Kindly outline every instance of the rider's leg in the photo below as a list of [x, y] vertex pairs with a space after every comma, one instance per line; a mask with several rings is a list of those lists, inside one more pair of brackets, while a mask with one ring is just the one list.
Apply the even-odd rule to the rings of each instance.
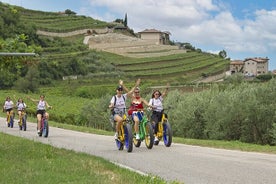
[[7, 114], [6, 118], [6, 122], [9, 123], [8, 120], [8, 118], [10, 111], [6, 111], [6, 116]]
[[122, 117], [117, 114], [115, 114], [114, 117], [114, 119], [116, 123], [116, 132], [118, 133], [121, 131], [119, 131], [122, 124], [123, 119], [122, 118]]
[[18, 116], [19, 120], [18, 118], [18, 123], [19, 123], [22, 117], [22, 111], [18, 111]]
[[135, 123], [134, 126], [134, 130], [136, 134], [136, 139], [140, 139], [139, 132], [139, 118], [135, 115], [134, 114], [133, 119]]
[[45, 116], [47, 120], [49, 119], [49, 115], [46, 111], [45, 113]]
[[37, 128], [38, 132], [40, 132], [41, 126], [41, 121], [42, 115], [41, 114], [37, 114]]

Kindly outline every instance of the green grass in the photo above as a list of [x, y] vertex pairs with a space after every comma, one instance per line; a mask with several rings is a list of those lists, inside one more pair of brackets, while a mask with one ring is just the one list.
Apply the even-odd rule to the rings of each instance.
[[92, 183], [107, 184], [120, 183], [124, 184], [131, 183], [164, 183], [168, 183], [156, 176], [144, 176], [126, 169], [122, 168], [99, 157], [93, 156], [83, 153], [79, 153], [64, 149], [57, 148], [37, 142], [0, 133], [0, 158], [1, 162], [0, 167], [1, 173], [1, 178], [0, 183], [19, 184], [25, 183], [32, 184], [41, 183], [39, 184], [50, 183], [55, 184], [66, 183], [79, 184]]

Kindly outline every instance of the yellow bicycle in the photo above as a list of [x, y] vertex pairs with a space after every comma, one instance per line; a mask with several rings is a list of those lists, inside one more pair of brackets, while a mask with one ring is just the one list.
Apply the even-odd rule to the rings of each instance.
[[[154, 145], [158, 145], [160, 140], [164, 139], [163, 140], [166, 147], [170, 147], [172, 142], [172, 131], [171, 126], [168, 119], [168, 115], [163, 111], [162, 113], [162, 117], [160, 122], [158, 122], [156, 126], [158, 126], [158, 130], [156, 135], [155, 136], [159, 139], [155, 141], [154, 140]], [[157, 127], [153, 127], [155, 128]]]
[[[119, 129], [118, 135], [118, 139], [115, 139], [116, 145], [118, 149], [119, 150], [123, 150], [125, 146], [127, 152], [132, 152], [133, 148], [133, 138], [132, 129], [129, 118], [128, 117], [126, 113], [124, 113], [122, 117], [123, 117], [123, 121]], [[110, 120], [115, 131], [116, 123], [113, 119], [112, 117]]]
[[27, 127], [27, 121], [26, 123], [27, 115], [25, 111], [22, 111], [21, 116], [19, 119], [18, 126], [19, 124], [19, 129], [22, 130], [26, 131]]

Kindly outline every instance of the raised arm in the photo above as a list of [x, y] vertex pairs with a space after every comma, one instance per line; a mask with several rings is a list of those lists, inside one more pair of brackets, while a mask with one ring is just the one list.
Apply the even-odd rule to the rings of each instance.
[[140, 85], [140, 80], [141, 82], [140, 77], [136, 82], [134, 87], [129, 91], [127, 92], [127, 96], [131, 96], [131, 95], [135, 89], [136, 88]]
[[165, 89], [162, 93], [162, 97], [166, 96], [168, 92], [169, 87], [169, 83], [168, 82]]

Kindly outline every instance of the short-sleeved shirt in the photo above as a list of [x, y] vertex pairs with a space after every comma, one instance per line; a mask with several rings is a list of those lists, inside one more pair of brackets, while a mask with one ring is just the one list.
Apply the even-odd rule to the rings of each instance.
[[126, 104], [125, 102], [127, 98], [127, 94], [123, 94], [119, 97], [116, 95], [112, 97], [111, 101], [109, 102], [112, 104], [114, 104], [115, 100], [115, 96], [116, 96], [116, 102], [114, 108], [114, 110], [116, 114], [121, 114], [118, 112], [124, 112], [126, 108]]
[[4, 109], [8, 110], [6, 109], [12, 109], [13, 107], [13, 103], [10, 99], [10, 101], [5, 101], [4, 108]]
[[26, 104], [25, 103], [21, 103], [19, 102], [15, 105], [17, 106], [17, 110], [20, 111], [24, 110], [26, 108]]
[[159, 112], [161, 112], [163, 109], [162, 100], [163, 102], [163, 98], [161, 95], [160, 97], [156, 99], [157, 98], [154, 98], [150, 99], [149, 104], [153, 106], [154, 107], [156, 107], [152, 110]]

